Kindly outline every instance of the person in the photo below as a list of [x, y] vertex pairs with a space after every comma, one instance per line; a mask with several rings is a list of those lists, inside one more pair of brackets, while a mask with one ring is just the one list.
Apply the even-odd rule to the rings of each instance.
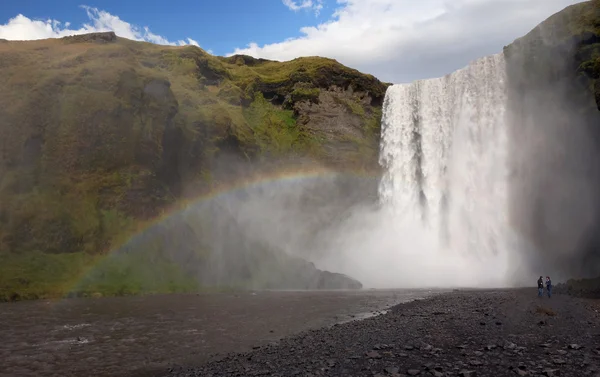
[[547, 294], [549, 298], [551, 297], [552, 287], [552, 285], [551, 280], [549, 276], [546, 277], [546, 282]]
[[540, 276], [537, 282], [538, 284], [538, 297], [542, 297], [543, 295], [543, 278], [544, 277]]

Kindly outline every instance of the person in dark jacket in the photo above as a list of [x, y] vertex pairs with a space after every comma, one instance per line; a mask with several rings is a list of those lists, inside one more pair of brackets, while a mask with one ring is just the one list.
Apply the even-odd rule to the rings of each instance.
[[547, 294], [550, 299], [552, 292], [552, 284], [551, 280], [549, 276], [547, 276], [546, 279], [546, 284]]
[[543, 289], [544, 285], [543, 278], [544, 277], [540, 276], [537, 282], [538, 284], [538, 297], [542, 297], [543, 295]]

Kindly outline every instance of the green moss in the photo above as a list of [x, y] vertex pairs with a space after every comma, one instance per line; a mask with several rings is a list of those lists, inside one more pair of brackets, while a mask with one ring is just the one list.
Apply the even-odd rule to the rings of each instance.
[[308, 86], [296, 86], [290, 95], [291, 104], [301, 101], [309, 101], [313, 103], [318, 103], [319, 101], [320, 92], [321, 92], [319, 88]]
[[304, 145], [304, 138], [293, 116], [293, 111], [280, 109], [270, 103], [259, 92], [249, 107], [244, 110], [244, 116], [253, 131], [254, 139], [262, 152], [277, 155], [288, 153], [294, 150], [302, 149]]

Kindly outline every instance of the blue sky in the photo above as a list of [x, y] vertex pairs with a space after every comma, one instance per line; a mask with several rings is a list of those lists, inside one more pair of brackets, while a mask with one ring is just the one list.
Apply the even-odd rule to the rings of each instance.
[[164, 1], [114, 0], [99, 1], [71, 0], [31, 0], [11, 1], [5, 0], [0, 8], [0, 25], [20, 13], [31, 19], [53, 19], [77, 25], [90, 21], [80, 5], [85, 5], [103, 10], [132, 24], [140, 26], [148, 26], [152, 32], [174, 40], [193, 38], [204, 48], [212, 50], [215, 54], [223, 55], [238, 47], [243, 47], [252, 42], [264, 45], [299, 36], [301, 26], [314, 25], [330, 18], [336, 6], [334, 1], [323, 1], [323, 8], [318, 16], [310, 10], [292, 11], [279, 0], [179, 0], [171, 2]]
[[482, 56], [501, 52], [503, 47], [528, 32], [552, 14], [582, 0], [213, 0], [188, 0], [155, 2], [136, 0], [111, 0], [92, 2], [77, 0], [0, 0], [0, 38], [11, 40], [26, 40], [62, 37], [75, 34], [112, 30], [120, 37], [162, 44], [195, 44], [214, 54], [223, 55], [238, 53], [280, 61], [303, 56], [325, 56], [389, 82], [399, 83], [445, 75]]

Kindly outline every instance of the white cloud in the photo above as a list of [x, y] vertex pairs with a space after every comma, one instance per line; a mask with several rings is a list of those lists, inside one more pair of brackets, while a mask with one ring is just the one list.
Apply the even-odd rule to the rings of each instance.
[[[525, 34], [550, 15], [581, 0], [347, 0], [337, 0], [339, 7], [331, 19], [317, 26], [309, 26], [301, 29], [302, 36], [271, 44], [260, 46], [252, 42], [245, 48], [237, 48], [232, 54], [243, 54], [275, 60], [288, 60], [302, 56], [327, 56], [365, 72], [369, 72], [386, 81], [401, 82], [443, 75], [461, 67], [478, 57], [501, 51], [502, 47]], [[307, 0], [294, 1], [284, 0], [285, 4], [293, 10], [311, 2]]]
[[293, 11], [306, 10], [313, 10], [317, 16], [318, 16], [323, 8], [323, 0], [282, 0], [283, 4]]
[[148, 27], [141, 28], [131, 24], [108, 12], [91, 7], [85, 6], [81, 6], [86, 12], [89, 19], [89, 23], [85, 23], [78, 29], [71, 29], [71, 22], [61, 22], [57, 20], [33, 20], [21, 14], [11, 19], [5, 24], [0, 24], [0, 39], [15, 40], [30, 40], [52, 38], [59, 38], [72, 35], [99, 32], [112, 31], [119, 36], [125, 38], [140, 41], [145, 41], [157, 44], [168, 45], [192, 45], [199, 46], [198, 42], [190, 38], [173, 42], [162, 36], [152, 33]]

